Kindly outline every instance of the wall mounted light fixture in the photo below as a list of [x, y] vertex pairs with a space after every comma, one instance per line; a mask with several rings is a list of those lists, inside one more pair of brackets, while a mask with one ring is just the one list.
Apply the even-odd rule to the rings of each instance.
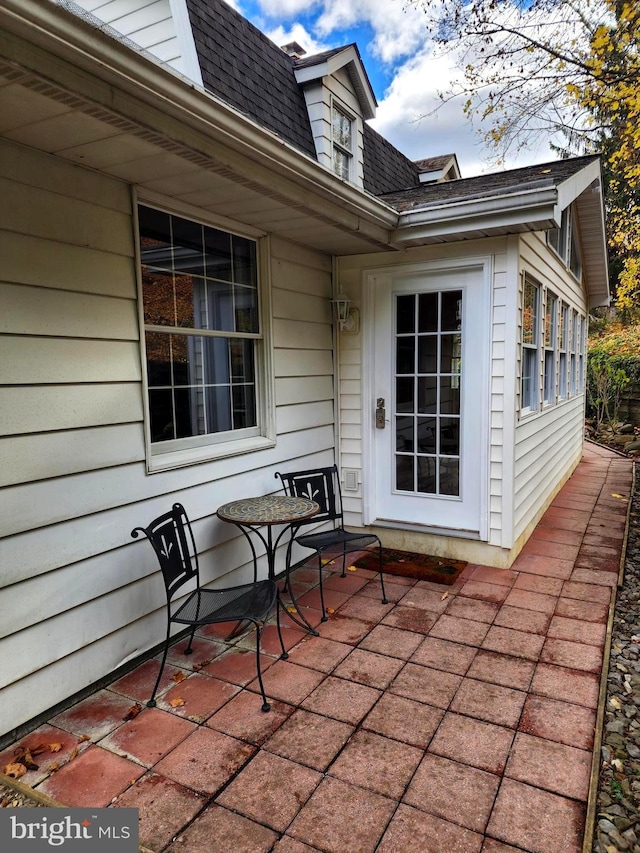
[[349, 298], [340, 292], [332, 301], [336, 319], [342, 332], [356, 334], [359, 330], [359, 310], [350, 307], [351, 303]]

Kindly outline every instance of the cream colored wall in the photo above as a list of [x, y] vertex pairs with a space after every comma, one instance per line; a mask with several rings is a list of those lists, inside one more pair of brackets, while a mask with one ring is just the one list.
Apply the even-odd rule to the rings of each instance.
[[132, 526], [146, 524], [177, 500], [183, 503], [193, 521], [205, 582], [234, 573], [234, 583], [249, 575], [250, 550], [234, 529], [215, 518], [216, 507], [231, 499], [277, 490], [274, 471], [333, 461], [334, 431], [330, 259], [276, 239], [271, 242], [272, 318], [264, 318], [272, 327], [277, 443], [271, 449], [150, 475], [146, 473], [131, 187], [14, 144], [2, 144], [0, 151], [0, 305], [0, 350], [3, 366], [0, 383], [0, 581], [3, 617], [0, 623], [1, 672], [0, 736], [101, 678], [161, 641], [164, 633], [164, 588], [148, 544], [130, 539]]
[[[584, 393], [577, 394], [552, 406], [545, 406], [537, 413], [523, 415], [517, 419], [515, 438], [514, 477], [514, 542], [521, 538], [542, 513], [559, 488], [573, 470], [580, 459], [583, 445]], [[529, 234], [520, 239], [520, 270], [523, 275], [527, 273], [545, 288], [549, 287], [558, 297], [585, 316], [587, 312], [586, 294], [583, 286], [570, 274], [552, 251], [547, 248], [543, 234]], [[518, 312], [516, 318], [519, 341], [522, 322], [522, 276], [520, 276]], [[515, 394], [520, 394], [520, 364], [518, 361], [518, 377]]]

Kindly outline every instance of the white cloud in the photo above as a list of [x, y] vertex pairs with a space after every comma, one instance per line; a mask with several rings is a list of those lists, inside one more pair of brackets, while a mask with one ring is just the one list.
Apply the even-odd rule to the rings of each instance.
[[265, 35], [279, 46], [282, 46], [290, 42], [295, 41], [310, 55], [316, 54], [328, 49], [331, 46], [318, 40], [311, 34], [300, 23], [296, 23], [287, 29], [281, 25], [274, 29], [265, 31]]

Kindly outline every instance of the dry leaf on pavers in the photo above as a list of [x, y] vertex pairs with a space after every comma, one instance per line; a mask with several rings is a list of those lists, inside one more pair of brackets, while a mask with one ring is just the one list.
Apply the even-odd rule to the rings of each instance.
[[140, 703], [136, 703], [130, 708], [123, 718], [124, 722], [125, 721], [133, 720], [141, 711], [142, 707]]
[[175, 683], [179, 683], [187, 678], [187, 677], [184, 672], [180, 671], [172, 675], [172, 679]]
[[20, 778], [22, 776], [27, 772], [27, 768], [21, 763], [14, 762], [6, 765], [4, 769], [4, 774], [9, 777], [16, 779]]
[[193, 669], [196, 673], [202, 669], [207, 666], [211, 663], [211, 659], [207, 659], [193, 665]]
[[348, 569], [346, 570], [350, 571], [355, 572], [357, 571], [357, 567], [353, 566], [350, 566], [346, 568]]
[[290, 605], [286, 607], [287, 612], [293, 613], [297, 613], [297, 609], [292, 605]]
[[77, 756], [79, 751], [78, 746], [75, 746], [71, 752], [69, 756], [68, 761], [72, 760]]
[[55, 762], [48, 767], [49, 772], [55, 772], [59, 769], [60, 765], [59, 763]]
[[444, 592], [441, 597], [441, 601], [446, 599], [449, 595], [449, 592]]
[[615, 497], [614, 498], [626, 500], [626, 498], [622, 495], [615, 493], [611, 493], [611, 497]]
[[169, 704], [174, 708], [183, 706], [187, 703], [186, 702], [183, 698], [178, 697], [171, 700], [170, 700]]
[[57, 742], [54, 742], [49, 744], [49, 748], [52, 753], [54, 753], [59, 752], [62, 748], [62, 744]]
[[330, 614], [334, 614], [335, 613], [335, 609], [333, 608], [326, 608], [326, 612]]
[[78, 738], [78, 743], [82, 743], [82, 742], [90, 740], [90, 736], [88, 734], [84, 734]]

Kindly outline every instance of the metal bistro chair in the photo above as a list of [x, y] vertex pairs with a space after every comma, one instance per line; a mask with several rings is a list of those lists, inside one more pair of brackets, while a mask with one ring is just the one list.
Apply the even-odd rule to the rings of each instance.
[[[150, 541], [160, 565], [164, 580], [167, 600], [167, 630], [162, 663], [147, 707], [156, 706], [155, 696], [166, 661], [170, 641], [171, 624], [175, 623], [191, 626], [189, 642], [185, 654], [191, 654], [193, 638], [197, 628], [208, 624], [249, 621], [256, 626], [256, 651], [257, 673], [263, 701], [262, 712], [270, 711], [270, 705], [267, 701], [260, 667], [260, 642], [263, 626], [277, 600], [277, 586], [273, 580], [257, 581], [256, 575], [257, 569], [254, 561], [254, 582], [237, 586], [220, 589], [201, 589], [197, 551], [190, 523], [182, 504], [174, 503], [171, 511], [157, 517], [147, 528], [135, 527], [130, 534], [135, 538], [143, 533]], [[183, 602], [172, 611], [171, 602], [181, 588], [191, 581], [195, 581], [195, 587]], [[279, 608], [276, 606], [276, 620], [283, 658], [287, 658], [280, 627]]]
[[[276, 472], [275, 476], [281, 480], [286, 495], [308, 498], [320, 504], [320, 511], [310, 519], [294, 527], [288, 547], [286, 558], [287, 583], [288, 585], [292, 545], [294, 541], [315, 551], [318, 555], [319, 583], [322, 611], [322, 621], [327, 621], [322, 582], [322, 573], [323, 559], [327, 559], [327, 553], [331, 553], [333, 558], [342, 554], [342, 570], [341, 577], [345, 577], [346, 569], [346, 554], [364, 549], [373, 544], [378, 544], [380, 579], [383, 605], [387, 603], [382, 570], [382, 549], [380, 539], [374, 534], [351, 532], [345, 529], [344, 524], [342, 499], [337, 465], [289, 473]], [[304, 525], [323, 521], [333, 522], [332, 529], [298, 536], [298, 530]]]

